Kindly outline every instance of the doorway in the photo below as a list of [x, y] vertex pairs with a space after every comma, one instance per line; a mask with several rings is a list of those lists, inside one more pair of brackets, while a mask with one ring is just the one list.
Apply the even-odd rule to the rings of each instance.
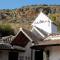
[[18, 52], [9, 52], [9, 60], [18, 60]]
[[36, 50], [35, 53], [35, 60], [43, 60], [43, 51], [41, 50]]

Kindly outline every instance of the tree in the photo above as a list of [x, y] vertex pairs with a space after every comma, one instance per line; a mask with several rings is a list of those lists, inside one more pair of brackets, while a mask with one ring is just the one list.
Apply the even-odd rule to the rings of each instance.
[[1, 37], [5, 36], [14, 35], [14, 29], [10, 26], [12, 25], [6, 24], [0, 24], [0, 35]]

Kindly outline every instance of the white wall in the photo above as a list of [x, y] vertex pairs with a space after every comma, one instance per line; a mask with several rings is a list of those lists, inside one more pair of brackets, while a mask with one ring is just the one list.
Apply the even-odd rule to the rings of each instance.
[[53, 24], [52, 25], [51, 30], [52, 28], [52, 33], [56, 33], [57, 31], [57, 26]]
[[37, 27], [49, 33], [51, 33], [51, 19], [49, 19], [49, 17], [43, 13], [41, 12], [37, 17], [33, 23], [32, 22], [32, 27], [36, 26]]
[[24, 60], [24, 52], [19, 52], [18, 59], [19, 60]]
[[49, 56], [49, 60], [60, 60], [60, 46], [52, 46], [54, 47], [49, 47], [50, 55]]
[[53, 24], [51, 20], [48, 16], [41, 12], [37, 17], [33, 23], [32, 24], [32, 29], [34, 27], [38, 27], [39, 28], [50, 34], [52, 33], [56, 33], [56, 29], [57, 30], [55, 25]]
[[[26, 46], [25, 48], [25, 52], [19, 52], [18, 59], [19, 60], [31, 60], [31, 48], [30, 48], [32, 44], [31, 40]], [[9, 58], [9, 51], [7, 50], [0, 50], [0, 60], [8, 60]]]
[[8, 51], [4, 50], [6, 51], [3, 50], [0, 50], [0, 60], [8, 60]]
[[20, 59], [21, 58], [23, 57], [23, 59], [21, 59], [22, 60], [31, 60], [31, 48], [30, 48], [32, 44], [31, 40], [26, 46], [25, 48], [25, 52], [20, 52], [19, 55], [18, 60], [20, 60]]
[[[43, 23], [37, 24], [35, 24], [35, 26], [47, 32], [47, 33], [51, 33], [51, 23], [48, 21]], [[33, 25], [33, 27], [34, 27], [34, 26]]]

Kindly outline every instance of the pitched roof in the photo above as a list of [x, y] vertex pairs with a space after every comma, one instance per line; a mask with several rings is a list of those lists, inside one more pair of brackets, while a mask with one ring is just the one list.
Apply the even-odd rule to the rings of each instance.
[[0, 38], [0, 49], [3, 50], [15, 50], [22, 51], [22, 52], [26, 50], [23, 48], [24, 47], [13, 45], [12, 47], [11, 43], [15, 37], [16, 36], [9, 35], [11, 36], [7, 36]]
[[19, 31], [11, 43], [12, 45], [16, 45], [24, 47], [28, 44], [29, 40], [30, 41], [36, 44], [38, 44], [40, 40], [41, 39], [37, 38], [38, 37], [34, 35], [31, 31], [21, 28], [20, 29]]
[[[42, 22], [44, 21], [47, 22], [48, 20], [52, 22], [51, 19], [41, 11], [33, 23], [32, 23], [33, 26], [35, 26], [35, 24], [37, 24], [37, 23], [39, 24], [40, 23], [40, 20]], [[41, 20], [42, 20], [42, 21]]]
[[60, 45], [60, 40], [44, 40], [46, 41], [41, 41], [39, 44], [39, 46], [56, 46]]
[[12, 35], [8, 36], [6, 36], [1, 38], [0, 41], [0, 43], [11, 43], [12, 39], [13, 41], [14, 36]]
[[[56, 23], [55, 23], [50, 19], [48, 15], [45, 14], [41, 11], [38, 15], [34, 22], [31, 24], [34, 25], [35, 23], [39, 23], [40, 21], [41, 20], [47, 20], [52, 21], [50, 22], [57, 26]], [[42, 22], [44, 21], [41, 21], [41, 23]], [[48, 21], [45, 21], [46, 22]]]
[[40, 41], [40, 38], [39, 38], [31, 31], [24, 29], [22, 30], [27, 34], [27, 38], [28, 36], [32, 42], [37, 43]]
[[60, 34], [58, 33], [54, 33], [49, 35], [41, 42], [39, 43], [42, 44], [42, 42], [44, 46], [46, 44], [47, 45], [51, 44], [52, 45], [56, 44], [60, 44]]
[[36, 28], [45, 36], [49, 35], [48, 34], [47, 32], [37, 27]]
[[18, 47], [14, 46], [10, 45], [12, 44], [6, 43], [0, 43], [0, 50], [14, 50], [24, 52], [25, 50], [25, 49], [19, 46], [20, 47], [16, 46]]
[[35, 49], [44, 48], [50, 46], [60, 46], [60, 34], [56, 33], [52, 34], [51, 34], [46, 37], [43, 41], [39, 41], [39, 44], [32, 45], [32, 47], [30, 47]]
[[60, 46], [60, 40], [47, 40], [43, 41], [40, 41], [39, 44], [36, 44], [31, 46], [32, 49], [39, 49], [52, 46]]
[[60, 40], [60, 33], [54, 33], [49, 35], [43, 40]]
[[0, 49], [11, 49], [11, 45], [10, 44], [0, 43]]
[[29, 40], [24, 34], [21, 30], [15, 37], [11, 43], [13, 45], [24, 47], [26, 46], [29, 41]]

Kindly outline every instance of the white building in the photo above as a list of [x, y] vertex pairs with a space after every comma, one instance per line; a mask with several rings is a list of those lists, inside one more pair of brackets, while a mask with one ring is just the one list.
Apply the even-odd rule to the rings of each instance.
[[56, 26], [48, 16], [41, 12], [40, 13], [33, 23], [32, 24], [32, 28], [37, 27], [42, 30], [48, 33], [49, 34], [58, 32], [57, 31], [57, 27]]
[[[0, 60], [17, 60], [19, 55], [18, 54], [18, 53], [23, 52], [26, 50], [22, 47], [18, 47], [17, 45], [12, 45], [11, 42], [12, 44], [12, 39], [15, 37], [9, 36], [5, 36], [7, 37], [2, 37], [2, 39], [0, 39]], [[16, 48], [16, 46], [17, 46], [17, 47]]]
[[51, 21], [52, 20], [47, 17], [49, 16], [47, 16], [43, 13], [41, 12], [33, 23], [32, 25], [33, 29], [32, 27], [32, 32], [38, 37], [44, 38], [41, 40], [43, 41], [38, 41], [39, 43], [34, 45], [31, 47], [33, 51], [34, 51], [36, 52], [32, 54], [35, 56], [34, 60], [59, 60], [60, 58], [60, 34], [58, 33], [57, 32], [57, 26]]

